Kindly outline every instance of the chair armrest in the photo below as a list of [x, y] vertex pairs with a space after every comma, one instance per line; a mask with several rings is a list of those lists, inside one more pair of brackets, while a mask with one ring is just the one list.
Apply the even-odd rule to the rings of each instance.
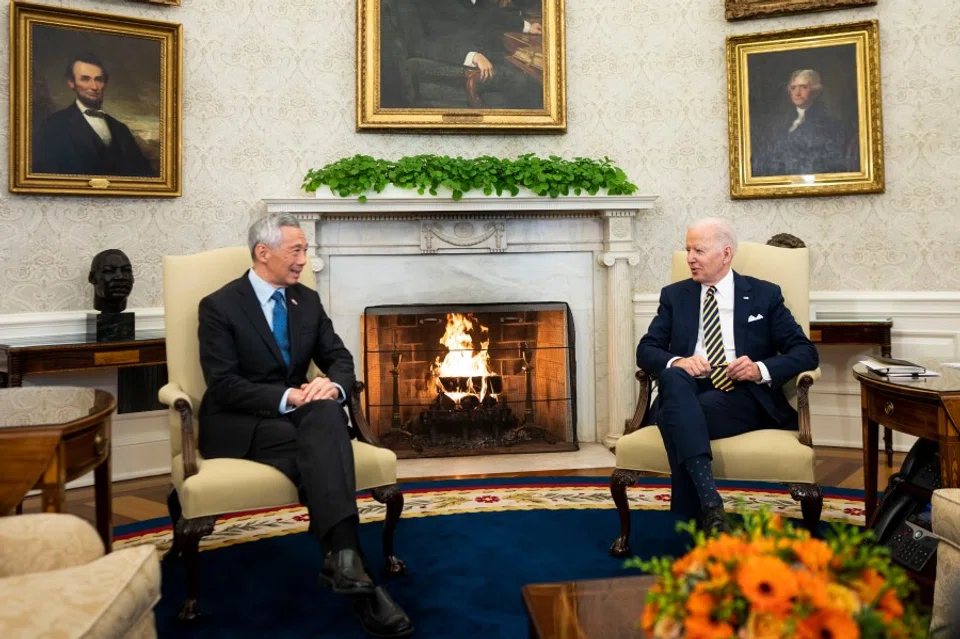
[[363, 412], [360, 397], [365, 388], [364, 382], [357, 380], [354, 386], [353, 391], [350, 395], [350, 402], [348, 408], [349, 415], [352, 423], [357, 432], [357, 439], [362, 442], [376, 446], [383, 447], [378, 439], [373, 433], [371, 428]]
[[174, 407], [178, 399], [185, 401], [190, 409], [193, 410], [192, 400], [187, 393], [183, 391], [177, 383], [169, 382], [162, 387], [158, 392], [158, 398], [159, 402], [170, 407]]
[[821, 377], [821, 370], [818, 368], [811, 371], [806, 371], [799, 374], [796, 381], [797, 391], [797, 405], [799, 432], [800, 436], [798, 440], [805, 445], [812, 447], [812, 432], [810, 422], [809, 393], [809, 388], [813, 385], [814, 381]]
[[86, 564], [104, 555], [103, 542], [93, 527], [75, 515], [62, 513], [38, 513], [0, 518], [0, 578], [58, 570]]
[[184, 478], [197, 474], [198, 470], [194, 437], [193, 403], [190, 397], [175, 383], [168, 383], [161, 388], [158, 393], [159, 401], [179, 413], [181, 425], [181, 448], [184, 467]]
[[624, 435], [629, 434], [639, 429], [642, 424], [647, 411], [649, 409], [652, 384], [652, 376], [643, 369], [636, 370], [635, 376], [639, 384], [639, 388], [638, 397], [633, 417], [625, 422]]

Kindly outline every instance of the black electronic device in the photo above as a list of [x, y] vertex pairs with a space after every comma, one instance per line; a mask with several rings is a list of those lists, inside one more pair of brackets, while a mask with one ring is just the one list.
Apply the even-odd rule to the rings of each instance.
[[921, 438], [917, 440], [908, 453], [900, 469], [899, 474], [902, 479], [922, 488], [932, 491], [941, 488], [940, 459], [939, 444], [935, 441]]
[[935, 556], [939, 540], [932, 532], [930, 499], [932, 491], [941, 487], [939, 447], [937, 442], [919, 438], [907, 455], [898, 473], [892, 475], [885, 490], [873, 523], [873, 529], [878, 543], [888, 547], [893, 560], [918, 574], [929, 568], [931, 561]]
[[917, 573], [923, 572], [929, 562], [935, 557], [939, 540], [931, 531], [929, 502], [905, 492], [898, 492], [877, 517], [874, 528], [878, 542], [887, 546], [894, 561]]

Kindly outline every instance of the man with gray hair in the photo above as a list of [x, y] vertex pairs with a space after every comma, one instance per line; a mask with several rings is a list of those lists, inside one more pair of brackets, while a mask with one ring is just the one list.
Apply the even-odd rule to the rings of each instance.
[[820, 74], [812, 69], [799, 69], [792, 72], [786, 87], [787, 96], [790, 101], [790, 109], [782, 118], [777, 120], [761, 141], [757, 139], [752, 159], [752, 173], [754, 177], [781, 175], [803, 175], [851, 171], [855, 169], [847, 158], [846, 137], [840, 120], [829, 114], [820, 99], [823, 93], [823, 86]]
[[[368, 633], [383, 637], [402, 637], [413, 633], [413, 624], [382, 586], [375, 586], [362, 559], [359, 545], [354, 462], [348, 422], [342, 405], [356, 381], [353, 359], [324, 310], [316, 291], [298, 283], [307, 261], [308, 243], [295, 216], [272, 213], [251, 225], [248, 239], [252, 260], [252, 269], [199, 302], [199, 357], [207, 386], [200, 408], [200, 450], [205, 458], [227, 457], [248, 459], [276, 467], [297, 485], [310, 514], [310, 529], [325, 551], [320, 581], [338, 593], [356, 595], [361, 624]], [[326, 374], [308, 382], [306, 376], [311, 360]]]
[[768, 427], [798, 429], [797, 413], [789, 404], [780, 387], [803, 371], [817, 368], [818, 353], [792, 315], [777, 284], [735, 273], [730, 267], [738, 244], [730, 222], [720, 218], [705, 218], [687, 228], [686, 251], [691, 278], [662, 288], [658, 312], [636, 349], [637, 366], [658, 377], [659, 394], [651, 407], [649, 422], [660, 428], [671, 470], [671, 511], [686, 517], [699, 517], [702, 528], [709, 532], [726, 530], [727, 525], [722, 502], [714, 481], [710, 441]]

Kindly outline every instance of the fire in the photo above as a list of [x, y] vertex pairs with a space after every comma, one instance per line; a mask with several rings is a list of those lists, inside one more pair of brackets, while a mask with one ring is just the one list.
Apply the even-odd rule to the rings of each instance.
[[[489, 367], [489, 329], [477, 322], [481, 336], [479, 351], [474, 344], [471, 336], [476, 318], [458, 313], [448, 313], [445, 331], [439, 342], [449, 350], [442, 359], [438, 356], [433, 367], [433, 373], [439, 391], [444, 393], [458, 404], [466, 395], [474, 395], [483, 400], [487, 394], [487, 378], [493, 374]], [[459, 378], [465, 382], [465, 387], [452, 391], [445, 389], [442, 382], [443, 379]], [[481, 379], [481, 387], [476, 389], [473, 381], [477, 378]]]

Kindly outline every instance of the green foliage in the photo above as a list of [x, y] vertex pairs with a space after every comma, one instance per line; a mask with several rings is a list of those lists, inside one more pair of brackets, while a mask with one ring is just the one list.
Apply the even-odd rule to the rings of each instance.
[[630, 182], [622, 169], [612, 164], [609, 158], [598, 160], [579, 158], [568, 160], [555, 156], [542, 158], [526, 153], [513, 160], [484, 156], [471, 159], [433, 155], [408, 156], [392, 161], [361, 155], [340, 159], [321, 168], [308, 171], [301, 187], [308, 193], [327, 185], [333, 193], [343, 197], [359, 196], [359, 201], [365, 201], [365, 194], [371, 192], [379, 193], [389, 184], [408, 189], [414, 189], [420, 194], [436, 195], [440, 186], [451, 190], [453, 199], [458, 200], [468, 191], [480, 191], [487, 195], [508, 193], [515, 197], [523, 186], [540, 196], [556, 198], [561, 195], [597, 194], [603, 188], [611, 195], [630, 195], [638, 189]]

